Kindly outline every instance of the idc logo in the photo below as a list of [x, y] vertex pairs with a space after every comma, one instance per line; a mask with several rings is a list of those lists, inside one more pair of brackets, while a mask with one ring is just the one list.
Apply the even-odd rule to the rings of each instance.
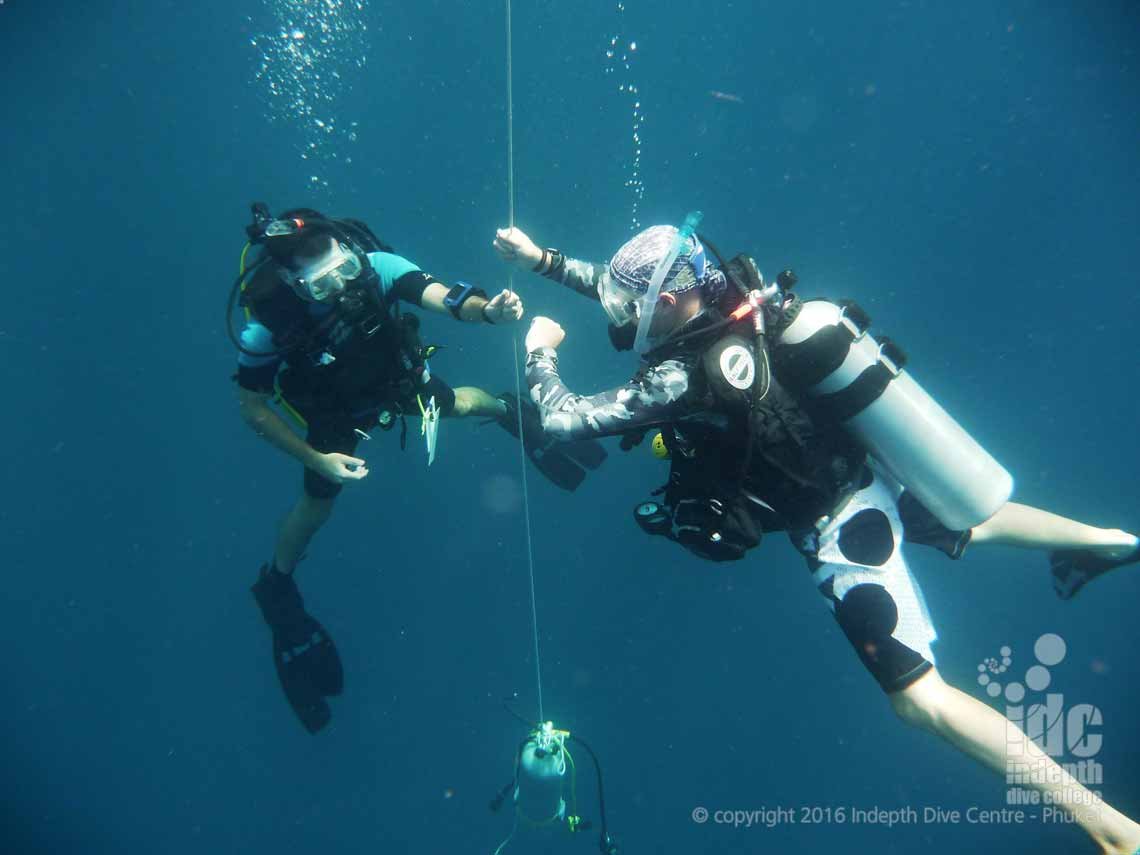
[[1103, 767], [1094, 759], [1103, 748], [1103, 715], [1097, 707], [1086, 703], [1068, 704], [1065, 696], [1055, 685], [1055, 671], [1065, 660], [1068, 652], [1066, 643], [1059, 635], [1048, 633], [1039, 637], [1033, 646], [1034, 660], [1022, 673], [1021, 679], [1009, 679], [1016, 665], [1012, 647], [1002, 646], [997, 656], [987, 658], [978, 665], [978, 682], [991, 699], [1004, 701], [1004, 712], [1010, 723], [1006, 737], [1007, 783], [1011, 786], [1006, 800], [1012, 804], [1038, 804], [1039, 794], [1034, 790], [1024, 790], [1023, 786], [1045, 783], [1057, 770], [1040, 755], [1051, 758], [1080, 784], [1091, 787], [1103, 784]]

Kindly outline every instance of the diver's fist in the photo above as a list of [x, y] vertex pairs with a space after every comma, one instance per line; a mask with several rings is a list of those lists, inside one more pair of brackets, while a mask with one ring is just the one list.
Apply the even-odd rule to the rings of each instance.
[[509, 290], [505, 289], [489, 301], [483, 308], [483, 313], [486, 320], [493, 324], [512, 323], [521, 319], [524, 313], [524, 309], [522, 301], [518, 294]]
[[533, 270], [542, 260], [543, 252], [526, 234], [519, 229], [514, 227], [497, 230], [493, 246], [503, 260]]
[[543, 347], [556, 348], [561, 344], [565, 337], [565, 332], [558, 323], [549, 318], [539, 316], [534, 319], [526, 336], [525, 345], [528, 353]]

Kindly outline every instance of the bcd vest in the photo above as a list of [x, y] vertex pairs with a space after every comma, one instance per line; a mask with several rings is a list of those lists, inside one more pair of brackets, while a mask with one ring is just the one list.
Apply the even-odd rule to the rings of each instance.
[[[719, 423], [684, 421], [662, 432], [671, 457], [670, 481], [665, 489], [665, 503], [676, 508], [681, 502], [716, 503], [716, 515], [729, 518], [734, 514], [760, 520], [762, 529], [777, 530], [809, 525], [833, 508], [861, 473], [865, 454], [840, 428], [813, 420], [803, 406], [774, 377], [763, 399], [753, 403], [751, 388], [756, 356], [754, 340], [729, 332], [696, 352], [696, 367], [690, 378], [693, 393], [703, 402], [702, 410], [717, 415]], [[748, 432], [752, 432], [751, 459], [748, 450]], [[723, 539], [730, 534], [717, 530]], [[740, 535], [748, 540], [747, 530]]]
[[252, 317], [269, 329], [286, 366], [278, 379], [284, 396], [303, 413], [307, 408], [350, 414], [380, 406], [395, 405], [411, 396], [423, 383], [425, 365], [417, 317], [399, 312], [397, 306], [382, 295], [378, 276], [367, 261], [367, 254], [354, 247], [365, 263], [363, 273], [351, 282], [325, 315], [313, 315], [310, 304], [296, 295], [280, 278], [276, 261], [269, 261], [257, 271], [241, 297]]

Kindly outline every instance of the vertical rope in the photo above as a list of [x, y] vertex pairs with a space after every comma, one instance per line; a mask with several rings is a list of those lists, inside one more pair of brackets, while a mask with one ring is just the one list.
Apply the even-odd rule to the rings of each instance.
[[511, 0], [506, 0], [506, 55], [507, 87], [506, 91], [507, 105], [507, 158], [508, 180], [508, 224], [512, 229], [515, 225], [514, 153], [513, 122], [513, 52]]
[[[529, 499], [528, 475], [522, 407], [522, 385], [517, 356], [520, 349], [519, 336], [517, 332], [513, 338], [512, 362], [514, 367], [520, 458], [523, 491], [532, 625], [539, 720], [544, 721], [542, 681], [536, 596], [533, 539]], [[514, 139], [513, 130], [513, 52], [511, 0], [506, 0], [507, 144], [508, 226], [513, 229], [515, 225]], [[513, 267], [508, 274], [508, 289], [513, 293]]]

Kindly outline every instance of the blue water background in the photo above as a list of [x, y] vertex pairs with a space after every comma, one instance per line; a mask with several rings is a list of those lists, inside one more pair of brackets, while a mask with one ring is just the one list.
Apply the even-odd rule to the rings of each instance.
[[[272, 674], [268, 634], [247, 590], [299, 485], [298, 467], [259, 441], [239, 420], [230, 379], [235, 360], [220, 323], [252, 199], [366, 218], [393, 246], [438, 276], [500, 287], [506, 276], [489, 243], [506, 218], [503, 10], [496, 3], [369, 3], [370, 61], [337, 111], [360, 122], [357, 141], [315, 172], [298, 154], [302, 129], [267, 121], [251, 38], [272, 25], [263, 3], [114, 0], [57, 4], [12, 0], [0, 6], [3, 94], [0, 361], [3, 384], [0, 641], [5, 726], [0, 748], [0, 850], [16, 853], [231, 853], [489, 852], [510, 827], [486, 802], [509, 778], [519, 728], [498, 705], [511, 692], [536, 716], [523, 515], [492, 500], [518, 490], [519, 451], [496, 427], [446, 423], [436, 466], [384, 435], [364, 449], [373, 474], [348, 490], [298, 577], [309, 606], [338, 640], [348, 680], [328, 732], [312, 738], [290, 716]], [[1017, 498], [1101, 524], [1136, 529], [1140, 214], [1139, 19], [1130, 3], [628, 3], [622, 36], [639, 42], [633, 70], [645, 106], [642, 222], [676, 222], [694, 207], [721, 248], [751, 251], [766, 272], [794, 266], [805, 294], [857, 298], [910, 354], [915, 375], [1018, 477]], [[614, 449], [608, 466], [571, 497], [529, 474], [546, 716], [584, 735], [604, 759], [611, 826], [629, 852], [1093, 852], [1075, 827], [802, 825], [744, 830], [693, 824], [692, 808], [1002, 806], [1002, 782], [926, 735], [900, 727], [814, 592], [801, 561], [778, 536], [739, 566], [708, 566], [636, 530], [629, 509], [666, 477], [645, 449], [626, 456]], [[514, 4], [518, 223], [540, 242], [601, 261], [629, 234], [630, 112], [602, 55], [620, 20], [614, 2]], [[1140, 762], [1135, 619], [1140, 573], [1120, 573], [1064, 604], [1051, 593], [1044, 557], [990, 547], [954, 564], [929, 550], [910, 552], [939, 626], [942, 674], [975, 693], [976, 664], [1010, 643], [1026, 663], [1035, 637], [1056, 631], [1070, 643], [1057, 677], [1067, 696], [1103, 710], [1105, 794], [1130, 815], [1140, 815]], [[569, 331], [561, 365], [572, 388], [590, 392], [624, 380], [635, 366], [609, 349], [598, 308], [533, 277], [517, 277], [530, 314], [554, 315]], [[428, 319], [429, 337], [447, 344], [434, 366], [448, 381], [500, 390], [513, 386], [511, 333]], [[509, 852], [593, 852], [592, 840], [552, 841], [521, 835]], [[585, 775], [581, 811], [597, 818]]]

